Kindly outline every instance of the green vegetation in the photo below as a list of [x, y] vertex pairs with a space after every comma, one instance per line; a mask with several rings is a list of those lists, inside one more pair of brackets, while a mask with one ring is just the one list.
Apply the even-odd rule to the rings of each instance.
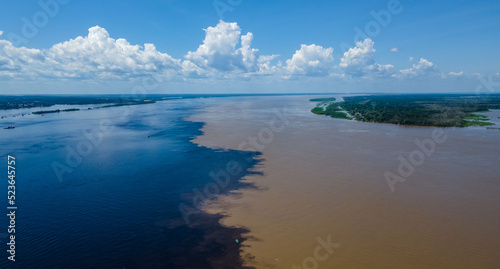
[[494, 125], [494, 124], [490, 122], [486, 122], [489, 120], [488, 116], [475, 114], [471, 114], [470, 116], [464, 117], [464, 120], [466, 120], [466, 126], [489, 126]]
[[334, 112], [330, 114], [326, 114], [328, 115], [332, 117], [332, 118], [347, 119], [351, 120], [352, 118], [348, 116], [345, 112]]
[[[150, 100], [129, 99], [128, 102], [123, 102], [112, 104], [96, 107], [95, 108], [95, 109], [102, 108], [115, 107], [124, 106], [137, 105], [155, 103], [155, 101], [151, 100]], [[69, 108], [71, 109], [66, 109], [62, 110], [58, 109], [54, 110], [45, 110], [32, 112], [32, 114], [38, 115], [45, 114], [54, 113], [67, 112], [74, 111], [78, 111], [81, 109], [75, 108]]]
[[333, 102], [337, 99], [335, 98], [314, 98], [316, 99], [311, 99], [308, 101], [317, 102]]
[[316, 107], [311, 110], [312, 113], [320, 115], [325, 115], [330, 116], [334, 118], [347, 119], [352, 119], [344, 112], [342, 112], [342, 108], [339, 105], [339, 103], [335, 103], [333, 102], [337, 99], [333, 98], [319, 98], [315, 99], [310, 99], [310, 101], [317, 102], [319, 102]]
[[132, 102], [126, 103], [122, 103], [106, 105], [98, 107], [95, 108], [104, 108], [113, 107], [126, 106], [137, 105], [146, 104], [155, 103], [155, 101], [151, 100], [137, 100]]
[[12, 109], [41, 107], [46, 108], [55, 105], [111, 105], [129, 105], [151, 103], [156, 101], [173, 99], [178, 97], [155, 95], [148, 95], [141, 98], [128, 95], [88, 96], [68, 96], [51, 95], [47, 96], [0, 96], [0, 110], [5, 109]]
[[473, 120], [474, 121], [466, 121], [466, 126], [489, 126], [494, 125], [494, 123], [481, 121], [477, 121]]
[[466, 120], [470, 120], [483, 121], [487, 121], [488, 119], [488, 117], [483, 115], [471, 114], [471, 115], [464, 118]]
[[325, 108], [318, 106], [312, 110], [313, 113], [328, 115], [341, 118], [349, 118], [342, 110], [346, 111], [358, 121], [384, 123], [403, 125], [450, 127], [485, 126], [494, 125], [490, 122], [487, 122], [488, 116], [472, 114], [478, 112], [489, 111], [489, 109], [500, 109], [500, 95], [487, 95], [483, 96], [471, 95], [452, 95], [436, 94], [434, 95], [388, 95], [366, 96], [345, 97], [344, 102], [336, 103], [329, 103]]
[[64, 112], [77, 111], [81, 109], [72, 108], [70, 109], [58, 110], [60, 109], [54, 110], [38, 111], [32, 112], [32, 114], [40, 114], [57, 113]]
[[315, 114], [322, 115], [326, 114], [325, 113], [325, 112], [324, 108], [320, 107], [316, 107], [312, 109], [311, 112]]

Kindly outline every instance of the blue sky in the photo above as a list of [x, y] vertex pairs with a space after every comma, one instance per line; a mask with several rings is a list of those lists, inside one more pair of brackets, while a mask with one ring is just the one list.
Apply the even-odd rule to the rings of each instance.
[[[147, 89], [148, 93], [349, 92], [473, 92], [483, 78], [500, 81], [500, 1], [412, 1], [408, 0], [360, 1], [293, 0], [281, 1], [220, 0], [213, 1], [139, 0], [80, 1], [72, 0], [4, 0], [0, 5], [0, 93], [127, 93], [146, 79], [155, 78], [155, 85]], [[49, 10], [44, 9], [40, 2], [48, 4]]]

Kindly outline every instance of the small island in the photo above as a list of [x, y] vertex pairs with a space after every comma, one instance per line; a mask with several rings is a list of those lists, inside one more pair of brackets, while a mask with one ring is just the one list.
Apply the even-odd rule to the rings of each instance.
[[133, 100], [129, 102], [125, 102], [121, 103], [112, 104], [96, 107], [96, 109], [101, 108], [115, 107], [126, 106], [138, 105], [155, 103], [157, 101], [151, 100], [141, 100], [137, 99], [139, 100]]
[[72, 108], [70, 109], [66, 109], [62, 110], [56, 109], [57, 110], [53, 110], [37, 111], [31, 113], [33, 114], [44, 114], [55, 113], [66, 112], [77, 111], [81, 110], [76, 108]]

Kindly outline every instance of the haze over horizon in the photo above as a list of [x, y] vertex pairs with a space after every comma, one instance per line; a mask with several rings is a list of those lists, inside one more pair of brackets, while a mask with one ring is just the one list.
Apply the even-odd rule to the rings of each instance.
[[126, 94], [137, 91], [137, 87], [145, 88], [148, 94], [211, 93], [415, 93], [475, 92], [493, 93], [492, 89], [500, 80], [500, 53], [497, 45], [500, 40], [500, 2], [486, 0], [473, 2], [459, 1], [365, 1], [361, 3], [318, 1], [279, 1], [272, 3], [261, 1], [205, 1], [195, 5], [173, 0], [140, 2], [136, 1], [120, 1], [124, 5], [117, 5], [112, 2], [87, 1], [83, 3], [65, 0], [30, 0], [23, 6], [13, 1], [2, 2], [0, 32], [0, 87], [3, 94]]

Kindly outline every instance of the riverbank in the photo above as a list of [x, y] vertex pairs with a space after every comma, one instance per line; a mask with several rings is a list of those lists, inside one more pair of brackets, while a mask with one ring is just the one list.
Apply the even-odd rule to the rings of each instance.
[[485, 96], [475, 95], [463, 95], [453, 94], [449, 95], [441, 94], [422, 94], [414, 95], [409, 94], [405, 95], [372, 95], [352, 97], [347, 97], [342, 103], [334, 102], [324, 103], [325, 109], [316, 108], [314, 113], [328, 115], [337, 118], [348, 118], [344, 111], [358, 121], [380, 123], [387, 123], [399, 125], [414, 126], [439, 127], [456, 127], [485, 126], [494, 125], [488, 117], [474, 114], [488, 112], [492, 109], [500, 109], [500, 95], [489, 95]]

